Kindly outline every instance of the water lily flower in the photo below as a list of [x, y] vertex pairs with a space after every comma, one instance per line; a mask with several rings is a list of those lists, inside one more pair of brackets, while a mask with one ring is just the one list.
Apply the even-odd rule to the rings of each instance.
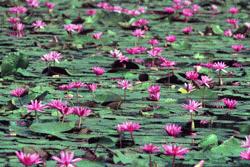
[[171, 7], [165, 7], [164, 10], [167, 14], [174, 14], [175, 13], [175, 9]]
[[126, 101], [126, 90], [130, 88], [132, 85], [128, 80], [120, 80], [116, 83], [118, 83], [118, 87], [124, 90], [124, 101]]
[[205, 162], [204, 160], [201, 160], [199, 163], [194, 166], [195, 167], [203, 167]]
[[192, 83], [184, 83], [184, 88], [187, 92], [188, 93], [189, 93], [195, 90], [195, 88]]
[[243, 34], [238, 33], [238, 34], [233, 35], [234, 39], [241, 40], [245, 39], [245, 35]]
[[23, 88], [17, 88], [15, 89], [10, 92], [11, 96], [20, 97], [24, 96], [27, 92], [27, 89]]
[[42, 60], [48, 63], [52, 62], [54, 63], [56, 63], [54, 62], [59, 63], [59, 60], [63, 58], [62, 57], [61, 53], [54, 51], [53, 51], [49, 52], [49, 53], [42, 56], [41, 59]]
[[187, 104], [183, 104], [183, 108], [188, 111], [192, 113], [195, 112], [197, 112], [200, 107], [201, 109], [201, 103], [198, 102], [194, 100], [188, 100], [188, 103]]
[[78, 89], [83, 88], [87, 85], [81, 81], [72, 81], [74, 82], [70, 82], [68, 85], [71, 89], [74, 88]]
[[6, 20], [11, 24], [14, 25], [18, 23], [20, 23], [21, 19], [18, 17], [10, 17]]
[[138, 38], [140, 38], [144, 37], [145, 33], [145, 31], [140, 29], [137, 29], [133, 31], [132, 34], [134, 36]]
[[50, 11], [51, 13], [54, 8], [55, 6], [55, 3], [49, 2], [45, 2], [44, 4]]
[[98, 32], [93, 34], [92, 33], [92, 38], [96, 39], [97, 40], [101, 39], [101, 38], [103, 34], [103, 32]]
[[51, 100], [47, 105], [49, 108], [58, 110], [58, 111], [62, 110], [66, 105], [67, 107], [67, 103], [62, 101], [63, 100]]
[[97, 76], [100, 76], [104, 74], [105, 72], [104, 68], [98, 67], [93, 67], [92, 69], [93, 73]]
[[238, 44], [240, 45], [232, 45], [231, 47], [235, 52], [239, 52], [244, 49], [244, 45]]
[[76, 163], [82, 160], [82, 158], [75, 158], [74, 160], [74, 152], [70, 151], [61, 151], [60, 153], [60, 157], [54, 156], [52, 156], [52, 159], [56, 161], [57, 161], [58, 166], [61, 167], [76, 167]]
[[113, 58], [117, 58], [123, 56], [120, 50], [115, 49], [113, 50], [112, 50], [109, 52], [110, 54]]
[[186, 26], [188, 27], [184, 27], [182, 30], [183, 33], [187, 35], [191, 33], [193, 31], [193, 27], [191, 26]]
[[235, 28], [239, 27], [238, 26], [238, 20], [236, 19], [226, 19], [226, 21], [229, 25], [230, 24]]
[[153, 85], [149, 87], [148, 90], [149, 95], [149, 99], [153, 101], [159, 101], [160, 99], [160, 86], [158, 85]]
[[191, 17], [194, 15], [193, 10], [188, 8], [186, 8], [182, 10], [182, 14], [185, 18], [186, 21]]
[[129, 132], [131, 137], [132, 142], [135, 143], [133, 133], [134, 131], [138, 131], [140, 128], [141, 127], [139, 123], [128, 121], [129, 122], [125, 122], [121, 124], [118, 124], [116, 128], [117, 128], [117, 130], [119, 133], [124, 132]]
[[231, 29], [228, 29], [224, 31], [224, 36], [229, 37], [231, 37], [233, 34]]
[[69, 110], [73, 110], [71, 112], [79, 117], [79, 119], [78, 128], [79, 128], [81, 127], [82, 117], [86, 117], [90, 115], [92, 111], [91, 109], [85, 107], [81, 107], [75, 106], [77, 107], [70, 107]]
[[243, 141], [242, 140], [241, 147], [246, 148], [250, 148], [250, 135], [249, 135], [244, 138], [247, 140]]
[[31, 100], [31, 104], [30, 104], [26, 106], [28, 110], [28, 112], [36, 111], [37, 112], [44, 112], [44, 108], [45, 109], [48, 107], [45, 105], [43, 105], [41, 101], [35, 100]]
[[167, 126], [166, 124], [164, 128], [166, 132], [169, 136], [176, 137], [182, 132], [181, 128], [182, 130], [182, 127], [176, 124], [167, 124]]
[[153, 57], [157, 57], [160, 56], [163, 50], [163, 49], [159, 47], [155, 47], [150, 50], [146, 52], [148, 53], [148, 54]]
[[229, 13], [233, 15], [238, 14], [239, 10], [237, 7], [231, 7], [228, 11]]
[[200, 85], [204, 85], [208, 87], [209, 89], [210, 87], [211, 82], [212, 84], [212, 78], [207, 77], [209, 76], [202, 75], [201, 78], [201, 80], [198, 80], [198, 81]]
[[166, 42], [173, 43], [176, 41], [176, 36], [174, 35], [169, 35], [165, 37]]
[[199, 75], [200, 74], [195, 71], [187, 71], [185, 74], [187, 79], [190, 80], [194, 81], [198, 80]]
[[90, 9], [86, 10], [85, 14], [89, 16], [94, 16], [96, 14], [96, 10], [94, 9]]
[[97, 84], [93, 83], [89, 84], [86, 85], [86, 86], [89, 91], [91, 92], [95, 92], [97, 88]]
[[136, 54], [140, 54], [144, 53], [147, 49], [145, 47], [139, 46], [134, 46], [136, 47], [128, 48], [125, 49], [127, 53], [132, 55]]
[[250, 160], [250, 149], [249, 147], [246, 151], [242, 151], [240, 154], [241, 159], [248, 160]]
[[33, 21], [32, 26], [36, 29], [44, 29], [45, 25], [46, 27], [46, 22], [45, 24], [42, 20], [38, 20], [34, 22]]
[[164, 154], [168, 156], [173, 156], [172, 165], [174, 167], [175, 165], [175, 161], [176, 157], [180, 158], [184, 158], [184, 154], [185, 156], [189, 151], [189, 149], [188, 148], [184, 148], [179, 146], [173, 145], [165, 145], [167, 144], [163, 145], [162, 146], [164, 150]]
[[39, 164], [43, 162], [42, 159], [41, 159], [39, 154], [35, 153], [25, 153], [21, 151], [17, 151], [15, 152], [17, 157], [22, 164], [26, 167], [35, 165]]
[[149, 21], [146, 19], [141, 18], [141, 19], [138, 20], [132, 23], [132, 26], [139, 27], [145, 26], [149, 24]]
[[155, 144], [149, 143], [151, 144], [146, 144], [142, 147], [140, 148], [146, 153], [151, 154], [156, 153], [160, 151], [160, 148], [159, 147], [154, 145]]
[[27, 5], [33, 8], [38, 8], [39, 6], [39, 2], [40, 4], [39, 0], [26, 0]]
[[231, 110], [236, 108], [238, 102], [237, 101], [237, 100], [230, 99], [226, 98], [225, 99], [224, 97], [223, 102], [226, 106], [227, 108]]
[[222, 71], [226, 73], [228, 72], [224, 69], [228, 67], [224, 62], [216, 62], [213, 64], [213, 68], [217, 71]]
[[157, 39], [153, 38], [149, 40], [148, 43], [149, 44], [153, 46], [155, 46], [159, 44], [159, 41]]
[[27, 8], [26, 8], [22, 6], [18, 6], [14, 7], [9, 8], [9, 10], [8, 11], [13, 14], [20, 15], [21, 14], [25, 14], [27, 12]]
[[151, 167], [153, 163], [152, 161], [151, 154], [152, 154], [156, 153], [160, 151], [160, 148], [159, 147], [154, 145], [150, 143], [151, 144], [146, 144], [142, 147], [141, 148], [143, 151], [144, 152], [148, 154], [149, 154], [149, 166]]

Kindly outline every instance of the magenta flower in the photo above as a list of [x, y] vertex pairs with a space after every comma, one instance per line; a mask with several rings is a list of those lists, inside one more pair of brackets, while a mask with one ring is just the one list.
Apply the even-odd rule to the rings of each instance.
[[10, 17], [6, 20], [11, 24], [14, 25], [18, 23], [20, 23], [21, 19], [20, 21], [20, 18], [16, 17]]
[[225, 66], [227, 65], [223, 62], [216, 62], [214, 63], [213, 64], [213, 68], [217, 71], [222, 71], [226, 73], [228, 72], [224, 69], [228, 67], [229, 66]]
[[127, 53], [132, 55], [136, 54], [140, 54], [144, 53], [147, 49], [145, 47], [139, 46], [134, 46], [136, 47], [128, 48], [125, 49]]
[[52, 159], [56, 161], [57, 161], [58, 166], [61, 167], [76, 167], [76, 163], [82, 160], [82, 158], [75, 158], [74, 160], [74, 152], [70, 151], [61, 151], [60, 153], [60, 157], [52, 156]]
[[25, 14], [27, 12], [27, 8], [26, 8], [22, 6], [18, 6], [10, 8], [9, 9], [8, 11], [13, 14], [20, 15], [21, 14]]
[[192, 83], [184, 83], [184, 89], [189, 93], [195, 90], [195, 88]]
[[120, 50], [115, 49], [113, 50], [112, 50], [109, 52], [110, 54], [113, 58], [117, 58], [123, 56]]
[[184, 158], [184, 155], [188, 153], [190, 151], [186, 148], [183, 148], [179, 146], [173, 145], [162, 145], [162, 146], [164, 150], [164, 154], [168, 156], [178, 157], [180, 158]]
[[245, 35], [243, 34], [238, 33], [238, 34], [233, 35], [234, 39], [241, 40], [245, 39]]
[[85, 14], [89, 16], [92, 16], [96, 14], [96, 10], [92, 9], [87, 9], [89, 10], [86, 10]]
[[200, 160], [202, 161], [198, 161], [200, 162], [193, 167], [203, 167], [205, 162], [204, 160]]
[[84, 107], [70, 107], [69, 109], [73, 111], [71, 112], [79, 117], [86, 117], [90, 115], [92, 111], [91, 109]]
[[84, 87], [87, 85], [81, 81], [72, 81], [74, 82], [70, 82], [68, 85], [69, 88], [71, 89], [76, 88], [74, 89], [79, 89]]
[[191, 33], [193, 31], [193, 27], [192, 26], [188, 26], [184, 28], [183, 27], [182, 32], [187, 35]]
[[60, 90], [70, 90], [72, 87], [68, 84], [64, 84], [62, 85], [61, 85], [57, 88]]
[[241, 147], [246, 148], [250, 148], [250, 135], [249, 135], [244, 138], [247, 140], [243, 141], [242, 140]]
[[103, 34], [102, 32], [98, 32], [93, 34], [92, 33], [92, 38], [96, 39], [97, 40], [101, 39], [101, 38]]
[[21, 151], [17, 151], [15, 152], [17, 157], [22, 164], [27, 167], [30, 166], [36, 165], [41, 163], [43, 162], [40, 157], [39, 154], [36, 153], [30, 154], [29, 153], [27, 154]]
[[150, 50], [146, 52], [148, 53], [148, 54], [153, 57], [157, 57], [160, 56], [163, 50], [163, 49], [159, 47], [155, 47]]
[[242, 44], [238, 45], [232, 45], [231, 47], [235, 52], [239, 52], [244, 49], [244, 45], [240, 45]]
[[201, 7], [199, 5], [195, 4], [192, 5], [192, 10], [194, 14], [198, 13]]
[[145, 31], [140, 29], [137, 29], [133, 31], [132, 34], [134, 36], [138, 38], [140, 38], [144, 37], [145, 33]]
[[185, 74], [187, 79], [189, 80], [196, 81], [198, 79], [199, 75], [196, 71], [187, 71]]
[[34, 22], [33, 21], [32, 26], [36, 29], [44, 29], [44, 28], [46, 25], [46, 23], [42, 22], [44, 21], [38, 20]]
[[145, 153], [150, 154], [156, 153], [160, 151], [160, 148], [158, 146], [154, 146], [156, 145], [149, 143], [151, 144], [146, 144], [142, 147], [141, 148]]
[[25, 27], [25, 25], [21, 23], [17, 23], [13, 25], [13, 29], [18, 32], [23, 32]]
[[159, 101], [160, 99], [160, 86], [156, 85], [153, 85], [149, 87], [148, 90], [149, 95], [149, 99], [153, 101]]
[[46, 105], [50, 108], [53, 109], [57, 109], [59, 111], [63, 109], [63, 108], [67, 106], [67, 103], [62, 101], [63, 100], [52, 100]]
[[188, 111], [192, 113], [193, 112], [197, 112], [200, 107], [201, 109], [201, 103], [198, 102], [194, 100], [188, 100], [188, 104], [183, 104], [183, 108]]
[[166, 124], [164, 128], [166, 132], [169, 136], [177, 137], [182, 131], [181, 128], [182, 130], [182, 127], [176, 124], [167, 124], [167, 126]]
[[211, 82], [212, 84], [212, 78], [210, 78], [207, 76], [203, 75], [202, 77], [201, 75], [201, 80], [198, 80], [198, 81], [200, 85], [204, 85], [208, 87], [209, 89], [210, 87]]
[[27, 5], [33, 8], [38, 8], [39, 6], [39, 0], [26, 0]]
[[95, 92], [97, 88], [97, 84], [93, 83], [89, 84], [86, 85], [86, 86], [90, 92]]
[[248, 160], [250, 160], [250, 149], [249, 147], [246, 151], [242, 151], [240, 154], [241, 159]]
[[127, 80], [120, 80], [116, 83], [118, 83], [118, 87], [124, 89], [124, 90], [128, 89], [133, 85]]
[[95, 75], [99, 76], [104, 74], [105, 72], [104, 68], [98, 67], [93, 67], [92, 70]]
[[146, 19], [141, 18], [141, 19], [138, 20], [132, 23], [132, 26], [139, 27], [145, 26], [149, 24], [149, 21]]
[[81, 127], [82, 117], [86, 117], [90, 115], [92, 111], [91, 109], [84, 107], [70, 107], [71, 112], [79, 117], [79, 119], [78, 128], [79, 128]]
[[176, 62], [169, 60], [163, 57], [160, 57], [161, 65], [163, 67], [165, 67], [170, 68], [175, 66], [176, 64]]
[[225, 104], [227, 108], [231, 110], [236, 108], [237, 104], [237, 100], [230, 99], [226, 98], [223, 99], [224, 106]]
[[227, 11], [233, 15], [238, 14], [239, 10], [237, 7], [232, 7]]
[[149, 40], [148, 43], [149, 44], [153, 46], [155, 46], [159, 44], [159, 41], [157, 39], [153, 38]]
[[42, 56], [41, 59], [43, 61], [48, 62], [46, 63], [55, 62], [59, 63], [59, 60], [62, 58], [61, 53], [54, 51], [53, 51], [49, 52], [49, 53]]
[[64, 24], [64, 29], [70, 34], [72, 34], [74, 32], [78, 32], [78, 33], [82, 31], [83, 30], [83, 26], [80, 24], [66, 24], [65, 26]]
[[35, 100], [31, 100], [31, 104], [30, 104], [26, 106], [28, 110], [28, 112], [36, 111], [37, 113], [37, 111], [40, 112], [44, 112], [44, 109], [47, 108], [45, 104], [44, 106], [41, 102], [42, 101]]
[[238, 20], [236, 19], [228, 19], [225, 21], [229, 24], [230, 24], [235, 28], [239, 27], [238, 26]]
[[24, 88], [17, 88], [15, 89], [10, 92], [11, 96], [20, 97], [24, 96], [27, 92], [28, 91]]
[[126, 62], [130, 61], [129, 60], [129, 58], [123, 55], [120, 55], [118, 58], [118, 59], [121, 63]]
[[166, 42], [173, 43], [176, 41], [176, 36], [174, 35], [169, 35], [165, 37]]
[[124, 131], [130, 132], [131, 133], [140, 129], [140, 127], [139, 123], [137, 123], [129, 121], [130, 122], [125, 122], [121, 124], [124, 129]]
[[224, 36], [229, 37], [231, 37], [233, 34], [231, 29], [228, 29], [224, 31]]
[[164, 10], [167, 14], [171, 14], [175, 13], [175, 9], [171, 7], [165, 7]]
[[[121, 124], [118, 124], [116, 127], [117, 131], [121, 134], [122, 132], [129, 132], [132, 140], [133, 142], [134, 143], [135, 143], [134, 139], [133, 132], [139, 130], [140, 128], [140, 124], [138, 123], [133, 122], [129, 121], [130, 122], [125, 122]], [[120, 146], [121, 144], [121, 135], [120, 136]]]
[[192, 9], [186, 8], [182, 10], [182, 14], [186, 19], [193, 16], [194, 14]]
[[55, 3], [49, 2], [45, 2], [44, 5], [51, 11], [54, 9], [55, 5]]

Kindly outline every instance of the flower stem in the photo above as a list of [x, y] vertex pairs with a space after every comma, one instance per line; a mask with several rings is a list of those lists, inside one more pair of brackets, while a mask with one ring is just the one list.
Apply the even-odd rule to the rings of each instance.
[[153, 167], [152, 158], [151, 159], [151, 154], [149, 154], [149, 167]]
[[78, 128], [81, 128], [82, 119], [83, 118], [79, 117]]
[[173, 156], [172, 163], [172, 167], [175, 167], [175, 162], [176, 156]]
[[135, 144], [133, 133], [134, 132], [130, 132], [130, 134], [133, 145]]
[[126, 89], [124, 89], [124, 103], [126, 100]]
[[18, 97], [18, 100], [21, 107], [23, 105], [20, 97]]

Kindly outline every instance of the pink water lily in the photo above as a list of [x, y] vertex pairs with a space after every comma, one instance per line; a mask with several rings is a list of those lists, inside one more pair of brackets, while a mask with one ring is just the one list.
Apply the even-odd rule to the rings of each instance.
[[250, 135], [249, 135], [245, 137], [245, 141], [242, 141], [241, 146], [241, 147], [246, 148], [250, 148]]
[[250, 160], [250, 148], [249, 148], [246, 150], [241, 152], [240, 155], [241, 159], [248, 160]]
[[202, 104], [194, 100], [188, 100], [188, 103], [187, 104], [183, 104], [183, 108], [188, 111], [192, 113], [193, 112], [197, 112], [198, 110], [199, 109], [200, 109]]
[[62, 58], [62, 57], [61, 53], [60, 53], [56, 51], [53, 51], [49, 52], [49, 53], [42, 56], [41, 59], [41, 60], [46, 62], [49, 63], [50, 62], [59, 63], [59, 60], [63, 59]]
[[20, 97], [24, 96], [27, 92], [27, 89], [23, 88], [17, 88], [15, 89], [10, 92], [11, 96]]
[[169, 136], [176, 137], [183, 131], [181, 129], [183, 128], [181, 126], [174, 124], [166, 124], [164, 128], [166, 132]]
[[45, 25], [46, 27], [46, 22], [45, 24], [42, 20], [38, 20], [34, 22], [33, 21], [32, 26], [36, 29], [44, 29]]
[[52, 156], [52, 159], [56, 161], [57, 161], [58, 166], [61, 167], [76, 167], [76, 163], [82, 160], [82, 158], [75, 158], [74, 160], [74, 152], [70, 151], [61, 151], [60, 153], [60, 157], [54, 156]]
[[146, 144], [142, 147], [140, 148], [146, 153], [151, 154], [156, 153], [160, 151], [160, 148], [159, 147], [154, 145], [155, 144], [149, 143], [151, 144]]
[[187, 79], [189, 80], [196, 81], [198, 79], [199, 75], [200, 74], [195, 71], [187, 71], [185, 74]]
[[93, 67], [92, 70], [95, 75], [100, 76], [104, 74], [105, 73], [105, 69], [100, 67]]
[[30, 104], [26, 106], [28, 110], [28, 112], [36, 111], [40, 112], [44, 112], [44, 108], [45, 109], [48, 107], [45, 105], [43, 105], [41, 101], [35, 100], [31, 100], [31, 104]]
[[26, 0], [27, 5], [34, 8], [38, 8], [40, 3], [39, 0]]
[[223, 102], [228, 109], [235, 109], [237, 105], [238, 102], [237, 101], [232, 99], [225, 98], [224, 97]]
[[43, 162], [42, 159], [41, 159], [39, 154], [35, 153], [25, 153], [21, 151], [17, 151], [15, 152], [17, 157], [22, 164], [26, 167], [35, 165], [40, 164]]

